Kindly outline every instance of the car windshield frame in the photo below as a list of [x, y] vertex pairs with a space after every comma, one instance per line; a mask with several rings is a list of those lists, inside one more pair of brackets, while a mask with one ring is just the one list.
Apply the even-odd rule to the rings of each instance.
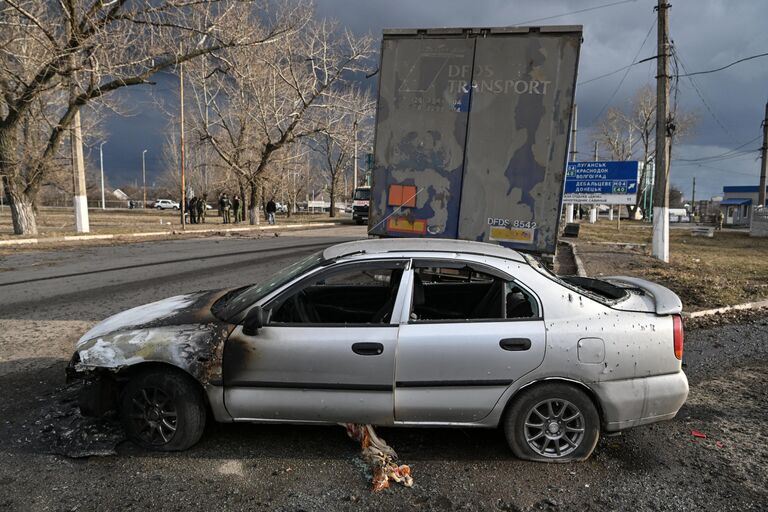
[[[371, 197], [371, 189], [369, 188], [359, 188], [354, 191], [353, 201], [354, 200], [365, 201], [369, 201]], [[365, 197], [359, 197], [358, 194], [365, 195]]]
[[[231, 296], [226, 295], [213, 304], [213, 310], [218, 312], [218, 316], [228, 321], [232, 321], [245, 310], [251, 307], [268, 295], [301, 276], [327, 263], [323, 255], [323, 251], [318, 251], [276, 272], [267, 280], [247, 286], [237, 293]], [[218, 302], [225, 301], [224, 305]]]

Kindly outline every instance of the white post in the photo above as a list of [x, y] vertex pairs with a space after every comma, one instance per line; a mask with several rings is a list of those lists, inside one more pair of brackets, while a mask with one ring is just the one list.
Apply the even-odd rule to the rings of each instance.
[[100, 163], [101, 185], [101, 197], [102, 209], [105, 210], [105, 198], [104, 177], [103, 154], [103, 145], [106, 144], [106, 140], [100, 144], [99, 148], [100, 156]]
[[82, 145], [81, 120], [80, 113], [78, 110], [74, 116], [71, 141], [74, 176], [74, 194], [73, 198], [75, 214], [76, 228], [77, 233], [86, 233], [90, 232], [85, 180], [84, 161]]
[[613, 219], [613, 211], [614, 205], [609, 205], [609, 220], [612, 221]]
[[589, 212], [590, 217], [589, 221], [592, 225], [593, 224], [597, 222], [597, 207], [593, 206], [590, 210], [590, 214]]
[[573, 223], [574, 221], [574, 204], [567, 204], [566, 207], [566, 222], [569, 223]]

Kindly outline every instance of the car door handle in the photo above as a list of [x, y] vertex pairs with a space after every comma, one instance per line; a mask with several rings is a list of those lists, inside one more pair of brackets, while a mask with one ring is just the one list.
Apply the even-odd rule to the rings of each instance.
[[353, 352], [359, 355], [379, 355], [383, 353], [384, 347], [382, 343], [370, 342], [359, 342], [353, 344], [351, 348]]
[[531, 340], [526, 338], [508, 338], [500, 340], [499, 344], [502, 349], [509, 351], [522, 351], [529, 350], [531, 346]]

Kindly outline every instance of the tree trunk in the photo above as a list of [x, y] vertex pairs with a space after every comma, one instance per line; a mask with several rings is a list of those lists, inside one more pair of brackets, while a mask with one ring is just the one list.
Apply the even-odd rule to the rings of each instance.
[[247, 210], [245, 187], [244, 183], [242, 181], [238, 180], [240, 195], [241, 200], [240, 209], [241, 210], [240, 221], [244, 221], [245, 217], [245, 213]]
[[35, 198], [33, 194], [27, 194], [24, 182], [19, 175], [19, 165], [16, 161], [17, 138], [14, 125], [0, 130], [0, 174], [2, 178], [3, 188], [8, 201], [11, 213], [14, 234], [21, 235], [37, 235], [38, 233], [34, 203]]
[[336, 184], [337, 180], [336, 176], [332, 175], [330, 187], [330, 217], [333, 218], [336, 216], [335, 207], [335, 200]]
[[259, 225], [260, 221], [257, 210], [258, 201], [257, 192], [257, 186], [252, 180], [249, 184], [250, 191], [249, 200], [249, 221], [250, 225]]
[[24, 187], [16, 182], [18, 178], [9, 177], [3, 178], [5, 193], [8, 200], [11, 213], [14, 234], [21, 235], [37, 235], [38, 231], [34, 206], [34, 198], [28, 196], [24, 191]]

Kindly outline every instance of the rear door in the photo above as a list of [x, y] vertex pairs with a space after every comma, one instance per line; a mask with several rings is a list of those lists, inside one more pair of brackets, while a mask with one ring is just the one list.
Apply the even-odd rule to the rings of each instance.
[[476, 422], [488, 415], [509, 385], [541, 364], [545, 349], [545, 329], [539, 301], [525, 286], [489, 268], [453, 261], [416, 261], [407, 280], [411, 294], [409, 320], [400, 327], [395, 374], [395, 418], [396, 422], [455, 423]]

